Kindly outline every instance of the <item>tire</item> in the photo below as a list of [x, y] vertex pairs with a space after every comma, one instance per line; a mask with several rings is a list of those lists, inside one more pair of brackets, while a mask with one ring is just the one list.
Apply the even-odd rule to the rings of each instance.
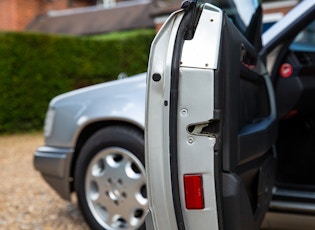
[[123, 229], [145, 229], [144, 221], [146, 212], [148, 208], [148, 201], [146, 191], [146, 179], [144, 165], [144, 138], [143, 133], [129, 127], [119, 126], [111, 126], [102, 129], [95, 133], [86, 143], [83, 147], [78, 157], [75, 173], [75, 188], [77, 195], [80, 208], [85, 219], [91, 229], [106, 229], [110, 230]]

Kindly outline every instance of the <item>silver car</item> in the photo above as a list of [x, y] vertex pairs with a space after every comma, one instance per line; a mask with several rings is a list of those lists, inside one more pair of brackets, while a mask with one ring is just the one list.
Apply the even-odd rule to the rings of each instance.
[[[144, 221], [149, 205], [146, 187], [146, 176], [144, 166], [144, 137], [146, 73], [128, 78], [101, 84], [77, 90], [58, 96], [50, 102], [45, 122], [45, 146], [37, 148], [34, 158], [35, 168], [40, 171], [43, 177], [62, 198], [69, 200], [72, 192], [76, 192], [83, 215], [92, 229], [145, 229]], [[315, 75], [314, 66], [314, 23], [312, 24], [314, 9], [314, 0], [302, 1], [300, 6], [264, 34], [262, 51], [265, 55], [268, 70], [271, 74], [276, 96], [274, 100], [280, 125], [278, 143], [277, 184], [272, 189], [274, 195], [264, 223], [264, 227], [285, 227], [300, 223], [295, 220], [303, 214], [311, 214], [315, 208], [312, 203], [315, 199], [313, 193], [315, 185], [309, 175], [314, 175], [312, 167], [298, 162], [313, 162], [309, 159], [311, 151], [301, 151], [297, 158], [295, 150], [304, 139], [304, 133], [300, 133], [286, 124], [288, 118], [288, 124], [294, 119], [298, 120], [294, 124], [307, 127], [312, 130], [314, 122], [311, 115], [303, 119], [302, 115], [311, 108], [310, 92], [313, 84], [310, 79]], [[161, 186], [154, 186], [149, 189], [155, 197], [169, 195], [161, 191]], [[239, 48], [244, 50], [244, 62], [249, 68], [252, 63], [251, 53], [245, 53], [247, 45]], [[290, 151], [280, 150], [286, 147], [286, 138], [295, 144]], [[255, 170], [243, 176], [249, 178], [258, 177]], [[149, 74], [154, 82], [159, 82], [162, 76]], [[258, 211], [253, 204], [258, 200], [253, 195], [249, 206]], [[153, 132], [159, 141], [161, 125]], [[150, 158], [150, 164], [160, 164], [159, 158]], [[172, 199], [168, 197], [159, 204], [163, 206], [165, 201], [170, 201], [169, 205], [173, 205]], [[174, 215], [173, 209], [166, 209], [165, 214]], [[158, 102], [165, 106], [168, 102], [160, 98]], [[258, 224], [264, 215], [265, 208], [259, 216]], [[257, 186], [253, 179], [247, 186]], [[212, 129], [216, 129], [218, 124], [214, 121]], [[284, 134], [295, 133], [294, 138]], [[154, 117], [162, 115], [153, 111]], [[170, 184], [163, 184], [169, 189]], [[288, 214], [290, 218], [283, 221]], [[159, 175], [154, 173], [155, 180]], [[161, 178], [165, 175], [160, 171]], [[154, 220], [167, 221], [159, 218]], [[183, 116], [188, 112], [183, 110]], [[189, 91], [188, 95], [195, 95]], [[155, 143], [151, 136], [150, 141]], [[253, 193], [248, 189], [249, 195]], [[308, 219], [306, 215], [301, 216]]]
[[145, 184], [146, 182], [144, 164], [144, 124], [146, 73], [125, 79], [96, 85], [73, 91], [56, 97], [50, 102], [44, 126], [45, 140], [45, 146], [37, 148], [34, 158], [35, 168], [40, 171], [47, 183], [64, 199], [70, 200], [70, 194], [75, 190], [84, 217], [92, 229], [142, 229], [148, 204]]

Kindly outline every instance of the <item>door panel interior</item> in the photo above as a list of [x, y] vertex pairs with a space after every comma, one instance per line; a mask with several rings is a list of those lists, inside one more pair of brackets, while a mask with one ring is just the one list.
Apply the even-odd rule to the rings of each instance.
[[[255, 54], [253, 46], [235, 29], [234, 25], [227, 22], [224, 26], [219, 69], [216, 72], [216, 85], [215, 89], [217, 93], [215, 108], [222, 111], [221, 142], [217, 155], [222, 161], [222, 166], [221, 170], [223, 195], [222, 199], [223, 207], [223, 217], [224, 229], [258, 229], [263, 219], [265, 213], [268, 207], [271, 196], [271, 192], [274, 181], [274, 168], [275, 164], [272, 146], [275, 142], [277, 131], [275, 104], [273, 97], [273, 92], [271, 84], [262, 64], [259, 59]], [[243, 62], [243, 53], [252, 53], [250, 62]]]

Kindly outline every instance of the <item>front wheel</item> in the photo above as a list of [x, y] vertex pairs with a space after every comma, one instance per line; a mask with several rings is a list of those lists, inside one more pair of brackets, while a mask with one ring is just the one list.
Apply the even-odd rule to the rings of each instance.
[[86, 143], [83, 147], [77, 161], [75, 173], [75, 187], [80, 207], [84, 217], [91, 228], [92, 229], [106, 229], [110, 230], [123, 229], [145, 229], [144, 221], [146, 212], [148, 207], [148, 201], [146, 191], [146, 179], [144, 166], [144, 140], [143, 133], [130, 127], [116, 126], [110, 126], [102, 129], [95, 133]]

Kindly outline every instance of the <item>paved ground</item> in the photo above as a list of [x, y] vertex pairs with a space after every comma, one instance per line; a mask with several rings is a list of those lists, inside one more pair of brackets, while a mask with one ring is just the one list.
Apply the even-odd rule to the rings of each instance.
[[0, 135], [0, 162], [1, 166], [0, 175], [0, 229], [18, 229], [47, 230], [54, 229], [81, 230], [88, 229], [75, 202], [71, 203], [63, 200], [45, 183], [38, 172], [33, 169], [33, 154], [35, 149], [39, 146], [43, 144], [43, 137], [41, 133], [27, 134], [3, 136]]

